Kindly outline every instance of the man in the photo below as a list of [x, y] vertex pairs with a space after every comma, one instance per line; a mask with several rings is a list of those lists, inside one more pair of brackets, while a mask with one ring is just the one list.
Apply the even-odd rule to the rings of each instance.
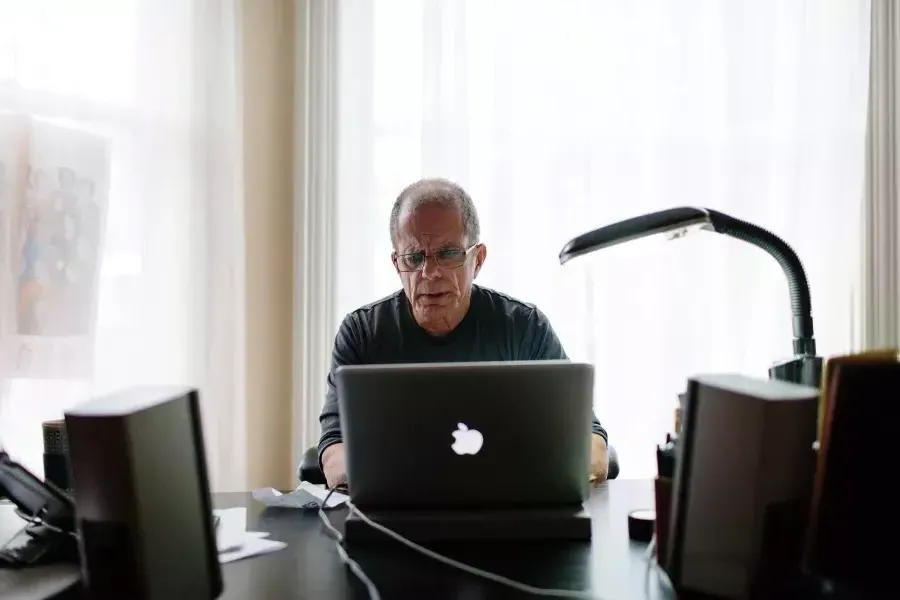
[[[562, 346], [545, 315], [535, 307], [489, 289], [472, 285], [486, 258], [486, 246], [479, 241], [480, 229], [477, 213], [470, 197], [460, 186], [442, 179], [423, 179], [402, 190], [393, 207], [390, 220], [390, 233], [393, 246], [392, 261], [404, 288], [384, 299], [356, 310], [345, 317], [336, 336], [325, 404], [320, 417], [322, 432], [318, 447], [320, 464], [330, 488], [346, 483], [344, 446], [342, 442], [334, 373], [340, 365], [365, 364], [568, 359]], [[591, 450], [591, 479], [604, 481], [608, 471], [607, 434], [594, 416]]]

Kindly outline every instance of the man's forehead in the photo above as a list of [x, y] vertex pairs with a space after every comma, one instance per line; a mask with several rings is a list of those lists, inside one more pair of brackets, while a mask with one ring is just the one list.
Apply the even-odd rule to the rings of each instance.
[[458, 234], [448, 234], [422, 233], [418, 235], [401, 234], [399, 241], [399, 247], [407, 251], [422, 249], [426, 250], [436, 248], [458, 247], [463, 244], [463, 236]]
[[463, 219], [460, 211], [453, 208], [431, 205], [423, 205], [411, 211], [407, 210], [402, 211], [399, 218], [398, 238], [401, 246], [408, 247], [420, 245], [431, 246], [453, 244], [460, 244], [464, 235]]

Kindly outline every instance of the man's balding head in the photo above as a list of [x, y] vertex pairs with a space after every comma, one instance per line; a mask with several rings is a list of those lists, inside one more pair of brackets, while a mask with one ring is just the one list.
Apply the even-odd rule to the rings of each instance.
[[475, 244], [480, 241], [480, 226], [477, 212], [471, 198], [461, 186], [448, 180], [440, 178], [426, 178], [415, 182], [406, 187], [398, 196], [392, 208], [390, 220], [390, 232], [392, 244], [396, 249], [399, 233], [399, 224], [401, 216], [404, 212], [412, 212], [421, 206], [428, 204], [436, 204], [445, 208], [458, 210], [462, 218], [464, 231], [469, 245]]

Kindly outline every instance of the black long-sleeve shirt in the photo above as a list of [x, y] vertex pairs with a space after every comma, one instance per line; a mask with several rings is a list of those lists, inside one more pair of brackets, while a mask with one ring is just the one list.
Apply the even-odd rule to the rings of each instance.
[[[534, 306], [487, 288], [473, 286], [469, 311], [455, 330], [443, 337], [432, 337], [415, 322], [406, 294], [401, 290], [386, 298], [356, 310], [345, 317], [336, 336], [330, 371], [327, 378], [326, 400], [320, 416], [321, 434], [318, 449], [320, 466], [323, 451], [329, 446], [342, 441], [334, 372], [340, 365], [451, 362], [542, 360], [567, 359], [566, 354], [547, 317]], [[607, 433], [594, 415], [591, 430], [608, 441]]]

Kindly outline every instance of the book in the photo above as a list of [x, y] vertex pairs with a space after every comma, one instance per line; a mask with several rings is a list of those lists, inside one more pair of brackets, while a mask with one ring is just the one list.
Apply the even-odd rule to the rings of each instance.
[[852, 593], [875, 592], [892, 589], [893, 582], [891, 557], [896, 555], [895, 542], [900, 533], [900, 522], [891, 509], [897, 502], [891, 491], [895, 487], [893, 462], [900, 417], [900, 363], [890, 350], [851, 357], [840, 357], [826, 365], [827, 380], [822, 395], [821, 433], [803, 563], [809, 573], [829, 579], [841, 589]]
[[823, 372], [818, 418], [817, 439], [821, 446], [825, 416], [828, 409], [829, 390], [835, 372], [838, 366], [843, 364], [858, 363], [876, 364], [897, 362], [900, 349], [892, 348], [874, 350], [855, 354], [835, 356], [828, 359]]

